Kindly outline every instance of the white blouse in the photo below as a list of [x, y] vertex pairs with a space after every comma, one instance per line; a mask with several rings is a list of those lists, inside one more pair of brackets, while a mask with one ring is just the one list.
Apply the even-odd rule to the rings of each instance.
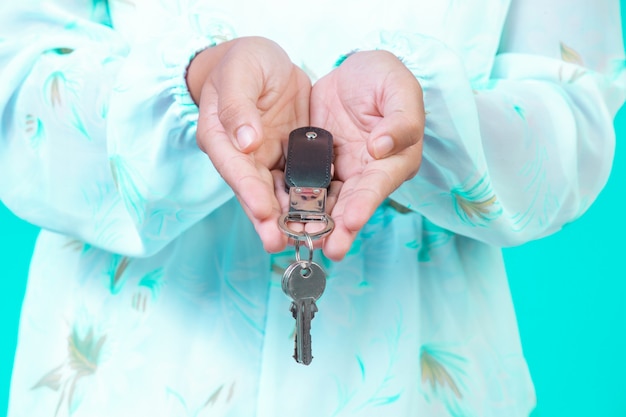
[[[9, 417], [70, 416], [237, 416], [277, 417], [384, 416], [528, 416], [536, 402], [520, 343], [499, 247], [520, 244], [555, 232], [589, 208], [609, 176], [614, 148], [613, 117], [626, 98], [626, 72], [618, 1], [560, 0], [453, 0], [319, 1], [305, 5], [286, 0], [213, 2], [208, 0], [23, 0], [0, 5], [0, 200], [19, 216], [43, 228], [35, 250], [22, 314], [9, 409]], [[307, 367], [295, 363], [292, 357], [294, 323], [281, 283], [282, 272], [293, 259], [293, 249], [272, 256], [266, 252], [230, 189], [195, 143], [197, 109], [185, 87], [185, 69], [196, 51], [227, 39], [257, 34], [277, 41], [314, 80], [332, 70], [345, 54], [357, 49], [387, 49], [399, 57], [421, 82], [427, 115], [423, 162], [418, 175], [395, 191], [362, 230], [344, 261], [334, 263], [316, 254], [329, 276], [312, 325], [313, 363]]]

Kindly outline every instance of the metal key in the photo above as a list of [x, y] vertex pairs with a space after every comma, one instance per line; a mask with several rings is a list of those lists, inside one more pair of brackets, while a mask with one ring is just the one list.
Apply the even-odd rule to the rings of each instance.
[[[281, 216], [278, 221], [279, 228], [294, 242], [296, 260], [286, 270], [283, 276], [282, 285], [284, 291], [292, 300], [290, 309], [296, 321], [295, 352], [294, 357], [298, 363], [309, 365], [312, 361], [310, 328], [317, 309], [316, 302], [323, 292], [326, 284], [326, 275], [320, 266], [313, 262], [314, 245], [312, 240], [322, 239], [333, 231], [334, 221], [326, 212], [326, 197], [332, 180], [333, 140], [331, 133], [318, 127], [306, 126], [294, 130], [290, 133], [285, 166], [285, 186], [289, 196], [289, 211]], [[310, 233], [301, 228], [292, 229], [291, 223], [305, 224], [310, 223], [324, 223], [322, 228]], [[305, 242], [309, 252], [309, 261], [300, 261], [300, 245]]]
[[296, 321], [296, 328], [294, 358], [298, 363], [309, 365], [313, 359], [312, 354], [310, 328], [311, 330], [311, 321], [318, 310], [316, 304], [316, 302], [323, 293], [326, 285], [326, 277], [322, 268], [316, 263], [311, 261], [307, 262], [303, 261], [299, 261], [291, 264], [286, 270], [283, 276], [282, 283], [283, 291], [293, 299], [290, 309]]

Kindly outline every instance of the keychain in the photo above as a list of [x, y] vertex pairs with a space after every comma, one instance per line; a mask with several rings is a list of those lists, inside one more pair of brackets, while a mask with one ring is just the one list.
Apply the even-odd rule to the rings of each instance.
[[[326, 285], [326, 274], [319, 264], [313, 261], [313, 241], [324, 238], [334, 229], [334, 221], [326, 212], [326, 198], [332, 177], [333, 143], [332, 135], [324, 129], [313, 127], [303, 127], [290, 132], [285, 172], [285, 182], [289, 198], [289, 210], [279, 218], [279, 228], [295, 242], [295, 259], [285, 271], [282, 280], [282, 289], [292, 300], [290, 309], [296, 321], [296, 329], [294, 357], [298, 363], [309, 365], [312, 360], [311, 337], [310, 333], [311, 321], [318, 310], [316, 303], [323, 293]], [[290, 227], [290, 223], [321, 223], [323, 227], [318, 231], [311, 233], [304, 231], [295, 231]], [[308, 248], [308, 258], [303, 260], [300, 253], [303, 242]]]

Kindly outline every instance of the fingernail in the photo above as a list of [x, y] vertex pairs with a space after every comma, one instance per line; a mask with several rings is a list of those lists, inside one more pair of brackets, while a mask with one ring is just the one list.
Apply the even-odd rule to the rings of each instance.
[[255, 132], [253, 128], [248, 125], [244, 125], [237, 129], [236, 134], [236, 139], [240, 150], [245, 150], [252, 144], [255, 139]]
[[381, 136], [374, 141], [373, 146], [374, 153], [374, 157], [378, 159], [383, 157], [390, 153], [393, 149], [394, 145], [393, 139], [389, 136]]

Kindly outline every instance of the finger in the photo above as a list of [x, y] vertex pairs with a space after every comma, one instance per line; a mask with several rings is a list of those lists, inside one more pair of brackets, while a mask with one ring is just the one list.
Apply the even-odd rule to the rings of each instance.
[[[255, 179], [251, 179], [248, 185], [240, 187], [242, 194], [236, 193], [237, 197], [256, 230], [263, 243], [265, 250], [272, 253], [280, 251], [284, 249], [287, 243], [287, 239], [277, 227], [278, 218], [282, 212], [282, 209], [279, 202], [274, 196], [274, 182], [272, 173], [263, 169], [259, 169], [259, 174], [258, 178], [260, 182]], [[269, 202], [269, 211], [267, 216], [260, 216], [260, 211], [257, 204], [261, 203], [258, 199], [263, 199], [265, 203]]]
[[197, 137], [198, 146], [208, 155], [216, 169], [233, 190], [248, 211], [249, 216], [260, 221], [270, 216], [275, 199], [272, 186], [268, 186], [268, 181], [263, 179], [259, 169], [255, 163], [254, 155], [242, 153], [231, 140], [222, 125], [215, 110], [217, 94], [203, 94], [201, 98], [200, 111], [198, 120]]
[[[326, 212], [331, 214], [336, 204], [341, 191], [343, 185], [342, 181], [335, 180], [331, 182], [330, 187], [327, 194], [326, 205]], [[331, 173], [331, 178], [333, 175]]]
[[277, 226], [279, 211], [275, 211], [275, 215], [271, 215], [265, 219], [260, 220], [251, 216], [245, 204], [241, 202], [241, 199], [237, 196], [246, 214], [250, 219], [263, 244], [264, 248], [267, 252], [274, 253], [284, 250], [287, 244], [287, 236], [280, 231]]
[[297, 93], [293, 103], [297, 127], [306, 126], [310, 126], [310, 109], [311, 87], [311, 81], [304, 71], [294, 65], [293, 68], [293, 76], [296, 80], [298, 87]]
[[350, 249], [356, 237], [358, 230], [354, 230], [346, 225], [345, 218], [345, 208], [348, 201], [339, 197], [331, 215], [335, 223], [334, 229], [330, 235], [326, 237], [323, 243], [323, 251], [325, 256], [334, 261], [339, 261], [344, 258], [346, 254]]
[[324, 255], [329, 259], [333, 261], [338, 262], [345, 258], [346, 254], [350, 251], [358, 232], [354, 232], [346, 228], [339, 222], [330, 236], [325, 239], [322, 248]]
[[239, 65], [227, 64], [221, 70], [215, 81], [215, 92], [217, 116], [226, 133], [238, 149], [243, 152], [249, 153], [259, 148], [261, 144], [262, 132], [261, 116], [257, 106], [257, 101], [263, 90], [263, 86], [258, 77], [243, 73]]
[[[358, 232], [365, 224], [370, 217], [377, 206], [377, 202], [381, 198], [376, 191], [364, 187], [360, 180], [353, 177], [353, 178], [345, 182], [342, 187], [331, 213], [331, 216], [335, 222], [335, 227], [333, 231], [326, 239], [323, 246], [324, 254], [329, 258], [335, 261], [341, 260], [349, 250]], [[350, 208], [356, 204], [357, 207], [356, 211]]]
[[425, 117], [422, 88], [407, 68], [400, 68], [399, 73], [388, 78], [383, 86], [381, 113], [382, 117], [377, 125], [373, 129], [368, 140], [368, 153], [377, 160], [399, 152], [413, 145], [422, 140], [425, 122]]
[[263, 134], [259, 102], [272, 96], [271, 91], [284, 80], [291, 66], [287, 56], [278, 45], [266, 39], [255, 37], [248, 37], [239, 39], [228, 51], [221, 60], [219, 65], [210, 75], [211, 83], [217, 94], [217, 114], [222, 125], [239, 150], [248, 153], [254, 151], [261, 145]]
[[335, 221], [335, 230], [326, 240], [324, 247], [324, 252], [330, 259], [337, 260], [343, 258], [351, 246], [357, 234], [369, 220], [383, 201], [407, 179], [413, 176], [418, 170], [421, 159], [421, 142], [396, 155], [382, 160], [371, 162], [361, 175], [355, 176], [347, 180], [343, 185], [340, 193], [332, 210], [332, 216]]
[[[338, 199], [343, 183], [340, 181], [332, 181], [328, 190], [325, 202], [325, 212], [332, 220], [336, 228], [336, 223], [331, 214]], [[314, 235], [327, 227], [328, 223], [322, 222], [307, 223], [304, 229], [308, 234]], [[326, 238], [333, 234], [335, 229], [330, 230], [330, 234], [322, 235], [322, 239], [314, 241], [314, 248], [322, 248]]]
[[310, 118], [312, 126], [327, 126], [329, 117], [329, 113], [338, 91], [332, 80], [337, 77], [336, 69], [330, 73], [315, 82], [311, 89], [310, 98]]
[[330, 259], [336, 261], [340, 261], [346, 254], [350, 248], [355, 238], [357, 233], [346, 228], [343, 218], [343, 214], [346, 202], [344, 198], [340, 206], [336, 208], [344, 183], [340, 181], [333, 181], [328, 194], [327, 203], [327, 212], [329, 212], [335, 223], [335, 227], [331, 233], [324, 241], [322, 247], [325, 255]]
[[347, 181], [344, 186], [333, 211], [334, 217], [340, 217], [347, 230], [355, 232], [359, 231], [367, 222], [371, 217], [376, 209], [394, 189], [388, 184], [392, 181], [390, 177], [385, 171], [379, 170], [369, 170], [369, 172], [364, 172], [363, 175], [353, 181]]
[[288, 240], [287, 236], [281, 232], [277, 226], [278, 212], [276, 212], [277, 216], [272, 216], [262, 221], [253, 220], [253, 225], [257, 233], [261, 239], [265, 250], [270, 253], [276, 253], [284, 250], [287, 244]]
[[398, 153], [411, 146], [415, 145], [423, 139], [424, 119], [423, 114], [416, 113], [414, 112], [410, 114], [404, 111], [398, 111], [384, 117], [373, 130], [369, 136], [367, 143], [368, 152], [374, 159], [381, 159]]
[[288, 210], [289, 204], [288, 192], [286, 192], [286, 186], [284, 176], [284, 172], [280, 170], [273, 170], [271, 171], [273, 178], [274, 188], [274, 192], [282, 212], [286, 212]]
[[[232, 146], [229, 148], [227, 144], [223, 143], [219, 151], [210, 151], [209, 154], [215, 167], [233, 190], [247, 210], [250, 216], [257, 220], [262, 221], [271, 216], [274, 211], [279, 211], [279, 205], [274, 194], [274, 188], [269, 173], [266, 168], [256, 165], [252, 155], [243, 154]], [[230, 140], [222, 135], [224, 143]], [[220, 142], [214, 141], [215, 146], [220, 147]]]
[[405, 181], [417, 173], [421, 160], [421, 142], [402, 153], [370, 165], [359, 178], [354, 187], [354, 191], [346, 195], [344, 214], [346, 227], [355, 231], [360, 230], [371, 217], [379, 205]]

